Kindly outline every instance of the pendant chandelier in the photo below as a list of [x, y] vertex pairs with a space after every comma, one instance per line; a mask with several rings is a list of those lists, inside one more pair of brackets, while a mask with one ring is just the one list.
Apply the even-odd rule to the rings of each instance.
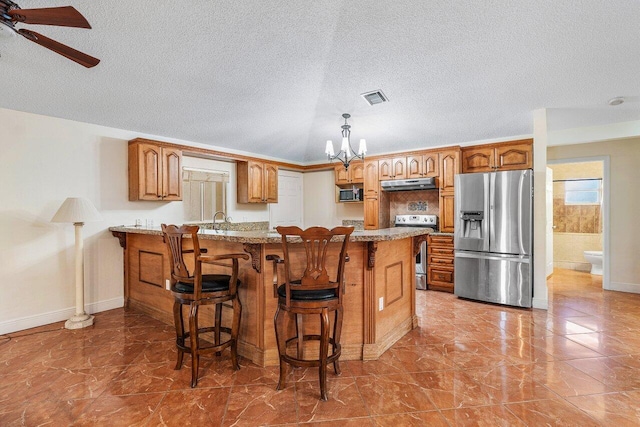
[[340, 160], [343, 164], [346, 170], [348, 170], [349, 164], [355, 159], [362, 159], [363, 161], [367, 150], [365, 139], [360, 139], [359, 148], [357, 153], [352, 149], [350, 141], [350, 126], [347, 121], [351, 117], [349, 113], [344, 113], [342, 116], [346, 122], [341, 126], [342, 130], [342, 142], [340, 151], [336, 154], [334, 154], [333, 144], [331, 140], [327, 140], [325, 152], [330, 162], [336, 159]]

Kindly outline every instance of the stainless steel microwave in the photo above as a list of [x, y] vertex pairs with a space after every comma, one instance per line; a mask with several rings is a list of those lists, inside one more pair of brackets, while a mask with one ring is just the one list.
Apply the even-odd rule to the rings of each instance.
[[355, 189], [339, 189], [339, 202], [356, 201], [361, 201], [363, 194], [363, 189], [353, 188]]

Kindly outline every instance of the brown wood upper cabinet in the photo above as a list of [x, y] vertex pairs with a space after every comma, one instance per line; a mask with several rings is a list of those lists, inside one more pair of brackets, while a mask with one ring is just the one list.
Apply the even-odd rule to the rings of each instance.
[[278, 166], [267, 162], [249, 161], [237, 161], [237, 203], [278, 203]]
[[173, 147], [167, 146], [147, 140], [137, 139], [129, 142], [128, 151], [129, 201], [147, 200], [178, 201], [182, 200], [182, 181], [181, 177], [182, 151]]
[[335, 185], [364, 184], [364, 162], [354, 162], [350, 164], [347, 170], [342, 163], [334, 167], [335, 173]]
[[407, 158], [403, 156], [390, 159], [382, 159], [378, 160], [378, 174], [379, 180], [406, 179], [406, 162]]
[[379, 202], [379, 189], [378, 166], [378, 161], [374, 160], [367, 160], [364, 164], [364, 229], [379, 229], [379, 213], [380, 209]]
[[378, 165], [378, 161], [366, 161], [364, 165], [364, 196], [377, 196], [379, 192]]
[[455, 149], [440, 151], [440, 156], [439, 160], [440, 172], [439, 176], [440, 188], [443, 191], [454, 191], [455, 175], [460, 173], [460, 150], [457, 148]]
[[462, 149], [462, 173], [485, 172], [499, 170], [512, 170], [531, 169], [533, 162], [532, 143], [531, 139], [522, 140], [468, 147]]
[[439, 177], [439, 152], [426, 152], [421, 155], [406, 156], [406, 178], [409, 179], [414, 178]]

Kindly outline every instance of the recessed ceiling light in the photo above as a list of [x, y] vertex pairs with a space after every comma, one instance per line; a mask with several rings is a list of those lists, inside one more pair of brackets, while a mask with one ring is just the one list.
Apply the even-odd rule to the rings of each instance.
[[625, 102], [624, 97], [614, 97], [609, 100], [608, 103], [611, 106], [616, 106], [621, 104]]
[[372, 91], [361, 94], [361, 95], [369, 105], [373, 105], [388, 102], [389, 99], [386, 96], [381, 90], [374, 90], [376, 91]]

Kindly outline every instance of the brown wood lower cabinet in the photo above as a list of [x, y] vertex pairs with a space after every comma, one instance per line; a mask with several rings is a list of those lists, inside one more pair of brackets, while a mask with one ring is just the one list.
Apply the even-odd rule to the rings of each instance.
[[439, 290], [453, 293], [454, 288], [454, 260], [453, 235], [429, 235], [427, 241], [428, 266], [427, 273], [427, 288], [433, 290]]

